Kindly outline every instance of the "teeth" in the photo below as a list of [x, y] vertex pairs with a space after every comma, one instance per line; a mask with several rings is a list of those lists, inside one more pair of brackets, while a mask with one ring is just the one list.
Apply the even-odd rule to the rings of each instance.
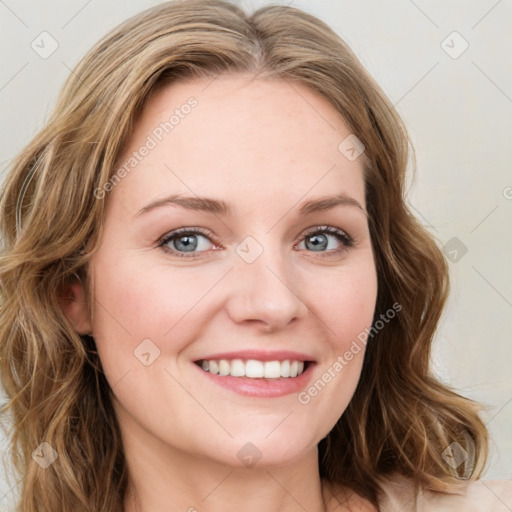
[[232, 375], [236, 377], [259, 378], [275, 379], [280, 378], [291, 378], [296, 377], [302, 374], [304, 370], [304, 361], [289, 360], [279, 361], [277, 360], [264, 362], [252, 359], [245, 361], [241, 359], [228, 360], [222, 359], [220, 360], [205, 360], [201, 361], [201, 365], [202, 369], [208, 372], [222, 376]]
[[268, 361], [270, 362], [265, 362], [264, 369], [264, 375], [262, 375], [266, 378], [280, 378], [281, 376], [281, 363], [278, 362], [280, 361]]
[[[237, 376], [246, 376], [250, 378], [263, 378], [265, 371], [265, 367], [264, 363], [256, 360], [248, 360], [245, 364], [245, 369], [243, 362], [239, 360], [242, 366], [242, 372]], [[231, 375], [234, 375], [232, 370]], [[233, 363], [232, 366], [233, 369]]]
[[297, 361], [293, 361], [290, 366], [290, 377], [297, 377], [298, 365]]
[[245, 369], [243, 361], [240, 359], [236, 359], [231, 361], [231, 367], [230, 374], [231, 376], [242, 377], [245, 375]]
[[230, 373], [231, 368], [229, 362], [226, 360], [220, 360], [219, 363], [219, 375], [224, 376], [229, 375]]

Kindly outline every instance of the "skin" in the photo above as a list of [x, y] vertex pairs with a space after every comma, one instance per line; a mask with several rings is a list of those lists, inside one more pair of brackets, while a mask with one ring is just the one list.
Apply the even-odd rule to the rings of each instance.
[[[299, 403], [296, 393], [274, 398], [246, 397], [212, 383], [192, 362], [207, 354], [244, 349], [293, 350], [310, 354], [316, 362], [312, 384], [347, 351], [356, 336], [371, 325], [377, 293], [377, 277], [366, 214], [362, 160], [349, 161], [337, 148], [351, 132], [329, 101], [305, 86], [280, 81], [251, 80], [248, 75], [222, 75], [213, 80], [191, 79], [166, 86], [154, 94], [135, 125], [134, 132], [119, 161], [123, 163], [146, 142], [147, 136], [193, 95], [199, 104], [109, 193], [103, 238], [88, 267], [94, 290], [93, 319], [88, 317], [84, 291], [78, 283], [72, 287], [75, 300], [62, 307], [80, 332], [93, 332], [107, 379], [113, 389], [114, 405], [121, 429], [133, 490], [125, 499], [125, 512], [202, 511], [296, 511], [299, 506], [308, 511], [334, 510], [347, 496], [342, 485], [330, 492], [319, 476], [316, 445], [332, 429], [353, 396], [361, 371], [365, 346], [307, 405]], [[137, 216], [137, 211], [156, 200], [175, 193], [221, 199], [231, 204], [235, 215], [225, 217], [169, 204]], [[211, 233], [210, 239], [197, 235], [196, 259], [169, 254], [156, 244], [168, 232], [185, 227], [201, 227]], [[297, 210], [301, 202], [341, 192], [359, 202], [362, 208], [347, 204], [301, 217]], [[316, 251], [305, 233], [311, 227], [333, 226], [349, 234], [355, 242], [348, 248], [333, 235], [316, 234], [329, 245]], [[236, 253], [236, 248], [249, 235], [264, 249], [261, 255], [250, 265]], [[143, 339], [151, 339], [161, 354], [147, 367], [133, 354]], [[256, 465], [248, 468], [236, 454], [250, 441], [262, 455]], [[353, 495], [349, 504], [356, 510], [374, 510]], [[188, 256], [178, 238], [166, 245]]]

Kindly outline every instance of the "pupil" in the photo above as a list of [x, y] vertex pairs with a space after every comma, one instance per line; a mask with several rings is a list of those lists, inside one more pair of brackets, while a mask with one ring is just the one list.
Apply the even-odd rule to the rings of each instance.
[[[197, 246], [197, 240], [194, 240], [196, 236], [187, 235], [183, 235], [185, 236], [181, 236], [178, 240], [178, 244], [182, 244], [184, 249], [189, 249], [194, 250]], [[182, 242], [185, 241], [184, 243]]]
[[[313, 244], [312, 247], [317, 250], [320, 246], [321, 249], [325, 249], [327, 247], [327, 243], [325, 235], [313, 235], [309, 237], [308, 236], [309, 240], [313, 240]], [[322, 238], [324, 239], [322, 241], [321, 237]]]

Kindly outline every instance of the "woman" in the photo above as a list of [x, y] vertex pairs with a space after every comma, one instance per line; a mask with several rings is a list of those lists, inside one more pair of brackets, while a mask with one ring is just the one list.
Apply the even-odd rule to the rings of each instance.
[[388, 100], [341, 39], [320, 20], [292, 7], [266, 7], [249, 16], [238, 7], [220, 0], [189, 0], [162, 4], [127, 21], [98, 43], [71, 74], [49, 123], [16, 160], [4, 184], [0, 210], [4, 247], [0, 269], [2, 300], [0, 330], [1, 374], [13, 419], [13, 459], [23, 479], [18, 510], [159, 512], [165, 510], [352, 511], [509, 510], [512, 506], [512, 487], [508, 481], [479, 482], [487, 454], [487, 433], [475, 403], [452, 392], [435, 379], [429, 369], [430, 344], [447, 295], [447, 269], [440, 249], [406, 208], [403, 189], [409, 142], [404, 126]]

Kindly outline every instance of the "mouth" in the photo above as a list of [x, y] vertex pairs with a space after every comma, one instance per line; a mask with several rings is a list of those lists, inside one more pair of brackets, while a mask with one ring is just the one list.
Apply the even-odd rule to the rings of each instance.
[[248, 379], [262, 379], [271, 380], [295, 378], [303, 374], [313, 362], [293, 359], [262, 361], [255, 359], [201, 359], [193, 362], [203, 370], [214, 375], [238, 377], [244, 377]]
[[212, 358], [196, 360], [193, 366], [211, 383], [246, 397], [269, 398], [281, 397], [299, 392], [307, 387], [312, 378], [313, 370], [316, 365], [316, 361], [290, 358], [291, 359], [271, 359], [265, 356], [261, 359], [241, 358]]

